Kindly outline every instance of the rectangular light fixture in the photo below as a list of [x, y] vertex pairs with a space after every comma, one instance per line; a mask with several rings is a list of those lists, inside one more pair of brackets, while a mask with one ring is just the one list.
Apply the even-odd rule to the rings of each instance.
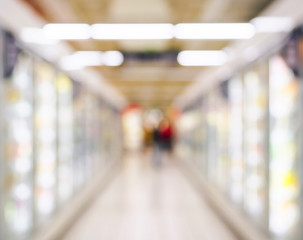
[[48, 24], [43, 27], [43, 30], [46, 37], [50, 39], [63, 40], [80, 40], [89, 39], [91, 36], [90, 30], [91, 31], [90, 25], [86, 24]]
[[117, 51], [107, 51], [105, 52], [104, 52], [102, 57], [102, 61], [105, 66], [119, 66], [123, 63], [124, 59], [123, 54], [121, 52]]
[[60, 62], [60, 66], [65, 70], [69, 71], [81, 69], [85, 67], [94, 66], [103, 66], [101, 65], [110, 66], [118, 66], [122, 64], [124, 60], [122, 53], [118, 51], [109, 51], [105, 52], [95, 51], [79, 51], [72, 54], [73, 55], [65, 56], [63, 57]]
[[127, 39], [133, 40], [156, 39], [171, 39], [174, 37], [173, 32], [174, 32], [174, 28], [172, 24], [93, 24], [92, 27], [92, 38], [102, 40], [129, 40]]
[[217, 40], [240, 39], [248, 39], [254, 36], [255, 32], [255, 26], [251, 23], [182, 23], [174, 25], [168, 23], [150, 24], [145, 24], [96, 24], [92, 25], [84, 24], [48, 24], [44, 26], [43, 31], [46, 38], [60, 40], [77, 40], [93, 38], [99, 40], [157, 40], [155, 39], [163, 40], [167, 40], [175, 38], [180, 39], [202, 39]]
[[248, 39], [253, 37], [255, 33], [255, 27], [250, 23], [182, 23], [175, 26], [175, 37], [178, 39], [203, 39], [216, 40], [214, 39], [222, 40], [227, 39], [225, 40], [232, 39]]
[[287, 17], [257, 17], [253, 19], [252, 18], [251, 22], [255, 27], [257, 32], [267, 32], [271, 33], [278, 32], [287, 32], [291, 30], [294, 25], [294, 21], [291, 18]]
[[43, 30], [40, 28], [28, 27], [21, 29], [20, 35], [19, 35], [21, 40], [26, 43], [30, 43], [42, 45], [54, 45], [58, 43], [59, 42], [58, 40], [50, 39], [45, 36]]
[[182, 51], [178, 54], [177, 59], [178, 63], [183, 66], [218, 66], [222, 65], [226, 63], [228, 59], [227, 54], [223, 51]]

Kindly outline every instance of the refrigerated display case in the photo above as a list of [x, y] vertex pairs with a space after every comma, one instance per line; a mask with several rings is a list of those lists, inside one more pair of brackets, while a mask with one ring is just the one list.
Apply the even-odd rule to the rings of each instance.
[[[107, 155], [108, 161], [113, 161], [115, 154], [116, 149], [115, 146], [116, 143], [114, 142], [116, 141], [115, 136], [115, 122], [116, 124], [114, 110], [108, 106], [108, 115], [106, 127], [103, 132], [105, 140], [105, 146], [107, 150]], [[143, 131], [142, 126], [141, 127], [141, 141], [143, 136], [142, 137]], [[141, 121], [141, 125], [142, 123], [142, 116], [140, 120]], [[142, 144], [144, 142], [141, 142], [141, 146]]]
[[299, 101], [299, 82], [293, 71], [287, 64], [284, 58], [280, 55], [275, 55], [270, 59], [269, 64], [270, 88], [270, 190], [270, 205], [269, 226], [272, 233], [284, 239], [299, 239], [300, 219], [300, 204], [299, 199], [300, 191], [298, 171], [299, 161], [299, 134], [300, 130]]
[[99, 112], [98, 110], [99, 119], [100, 133], [99, 152], [99, 164], [105, 165], [107, 163], [106, 160], [106, 151], [105, 146], [104, 133], [106, 126], [106, 116], [105, 118], [106, 112], [106, 105], [103, 99], [99, 99], [98, 106]]
[[[106, 103], [97, 95], [86, 89], [83, 84], [75, 82], [65, 75], [57, 72], [53, 66], [29, 50], [25, 50], [15, 39], [13, 35], [0, 29], [0, 170], [0, 240], [25, 240], [32, 239], [34, 231], [39, 232], [41, 228], [59, 208], [71, 201], [74, 192], [79, 191], [85, 182], [87, 184], [93, 170], [96, 176], [121, 151], [121, 129], [119, 125], [120, 116], [112, 107], [111, 103]], [[100, 101], [106, 113], [102, 123], [102, 113], [100, 109]], [[105, 155], [106, 161], [101, 162], [101, 152]]]
[[184, 112], [180, 118], [179, 117], [178, 121], [176, 125], [177, 131], [177, 141], [176, 152], [182, 159], [186, 159], [190, 162], [192, 163], [192, 140], [193, 142], [192, 136], [193, 128], [195, 127], [196, 123], [195, 115], [193, 112], [187, 111], [189, 112]]
[[217, 94], [216, 122], [217, 132], [217, 148], [218, 152], [217, 167], [217, 181], [219, 186], [223, 192], [228, 192], [229, 182], [229, 167], [228, 144], [229, 128], [228, 97], [228, 90], [226, 82], [220, 85]]
[[45, 62], [36, 59], [35, 66], [34, 92], [35, 98], [35, 118], [34, 116], [35, 137], [35, 212], [38, 225], [43, 222], [54, 212], [56, 205], [56, 190], [57, 180], [56, 176], [57, 170], [56, 133], [56, 84], [55, 86], [56, 73], [52, 67]]
[[113, 115], [115, 124], [114, 125], [113, 129], [114, 133], [113, 146], [113, 160], [111, 161], [117, 161], [122, 158], [121, 157], [123, 147], [123, 143], [121, 138], [122, 134], [122, 124], [120, 118], [120, 113], [119, 111], [115, 109]]
[[[4, 63], [3, 65], [4, 56], [3, 49], [4, 51], [3, 37], [3, 33], [0, 28], [0, 96], [3, 96], [3, 88], [2, 84], [4, 75], [3, 74], [3, 69]], [[2, 140], [3, 142], [3, 137], [1, 133], [0, 135], [0, 191], [1, 193], [3, 192], [2, 187], [3, 189], [2, 177], [4, 172], [3, 171], [3, 151], [2, 147], [3, 145]], [[4, 194], [0, 194], [0, 239], [4, 238], [3, 233], [4, 235], [4, 218], [2, 208], [3, 210], [3, 195]], [[0, 115], [2, 116], [3, 114], [2, 109], [3, 111], [3, 107], [2, 98], [0, 98]], [[0, 118], [0, 130], [2, 131], [3, 120], [4, 119]]]
[[65, 202], [70, 199], [73, 193], [73, 104], [73, 97], [72, 80], [62, 73], [57, 75], [56, 81], [57, 97], [57, 165], [57, 176], [58, 180], [57, 185], [57, 201], [58, 205], [62, 205]]
[[99, 145], [101, 133], [100, 129], [99, 116], [98, 112], [99, 114], [98, 102], [96, 96], [92, 94], [88, 93], [87, 92], [85, 104], [86, 114], [86, 119], [85, 123], [86, 123], [85, 129], [86, 139], [86, 167], [87, 177], [93, 176], [97, 174], [100, 169], [98, 168], [97, 167], [100, 160], [99, 151]]
[[218, 155], [218, 139], [217, 118], [217, 104], [216, 99], [215, 92], [212, 92], [206, 96], [206, 119], [208, 138], [207, 159], [207, 179], [213, 183], [216, 181], [217, 177]]
[[245, 131], [244, 136], [244, 154], [245, 166], [244, 197], [243, 202], [244, 210], [261, 226], [267, 228], [267, 203], [268, 181], [267, 177], [268, 165], [268, 150], [267, 146], [268, 134], [268, 83], [267, 70], [268, 66], [266, 62], [258, 63], [249, 71], [244, 74], [244, 127]]
[[198, 169], [202, 171], [203, 166], [202, 161], [202, 155], [203, 127], [203, 121], [201, 107], [201, 100], [194, 105], [192, 112], [191, 110], [194, 119], [195, 125], [194, 123], [193, 129], [192, 129], [190, 134], [192, 139], [192, 143], [191, 149], [192, 147], [192, 152], [191, 161], [193, 161]]
[[200, 111], [201, 119], [201, 130], [200, 134], [201, 146], [200, 159], [201, 163], [200, 163], [202, 172], [205, 176], [207, 173], [207, 157], [208, 151], [207, 153], [208, 145], [208, 141], [207, 136], [208, 138], [207, 125], [207, 119], [205, 99], [203, 97], [202, 102], [199, 111]]
[[[107, 109], [108, 115], [107, 113], [106, 127], [104, 130], [103, 134], [104, 134], [105, 145], [107, 156], [107, 161], [109, 164], [109, 160], [113, 159], [114, 151], [114, 125], [115, 121], [113, 112], [111, 108], [107, 105]], [[141, 118], [141, 125], [142, 123], [142, 116]], [[142, 135], [142, 130], [144, 129], [141, 129], [141, 133]]]
[[[240, 208], [244, 208], [245, 215], [259, 227], [261, 231], [268, 235], [268, 239], [283, 240], [298, 240], [303, 238], [302, 219], [303, 214], [302, 169], [303, 157], [302, 153], [303, 145], [302, 123], [303, 89], [303, 27], [301, 26], [293, 31], [288, 37], [283, 40], [283, 48], [273, 56], [268, 56], [274, 52], [268, 52], [264, 58], [259, 58], [245, 66], [244, 73], [236, 72], [235, 77], [229, 80], [228, 96], [229, 100], [229, 131], [230, 183], [229, 194], [231, 198]], [[220, 85], [204, 93], [205, 100], [203, 106], [206, 117], [207, 141], [207, 170], [208, 182], [213, 188], [217, 187], [217, 175], [223, 176], [220, 170], [220, 165], [222, 150], [222, 121], [226, 115], [219, 92]], [[185, 145], [196, 137], [183, 133], [177, 145]], [[276, 46], [268, 51], [276, 50], [282, 46]], [[178, 122], [179, 126], [184, 116]]]
[[229, 80], [228, 88], [229, 96], [229, 149], [230, 165], [229, 174], [230, 182], [229, 195], [233, 202], [240, 205], [243, 203], [244, 185], [244, 170], [243, 147], [243, 86], [242, 77], [238, 76]]
[[[140, 107], [136, 106], [131, 106], [125, 110], [122, 117], [122, 121], [124, 133], [124, 142], [125, 148], [131, 151], [135, 151], [139, 150], [142, 146], [143, 142], [142, 115], [142, 111]], [[108, 145], [109, 130], [110, 129], [106, 128], [104, 133], [106, 137], [106, 145]], [[107, 118], [110, 118], [110, 114], [108, 110], [105, 113]]]
[[32, 127], [33, 125], [33, 94], [32, 90], [33, 84], [32, 79], [33, 75], [32, 70], [32, 57], [27, 53], [20, 50], [11, 34], [5, 33], [5, 59], [6, 63], [4, 71], [5, 77], [1, 84], [3, 95], [1, 95], [3, 103], [2, 114], [2, 132], [3, 154], [1, 159], [2, 179], [1, 193], [3, 208], [3, 228], [1, 233], [1, 237], [6, 240], [27, 238], [31, 231], [33, 226], [33, 135]]
[[86, 168], [85, 164], [86, 152], [86, 141], [85, 124], [86, 118], [85, 103], [86, 89], [79, 83], [73, 81], [73, 111], [74, 141], [73, 165], [74, 186], [73, 187], [74, 191], [78, 191], [85, 182], [86, 172], [84, 171]]
[[[4, 33], [1, 28], [0, 31], [0, 96], [3, 96], [3, 83], [4, 73], [3, 69], [4, 63]], [[4, 158], [3, 149], [3, 141], [4, 139], [2, 134], [0, 134], [0, 193], [3, 193], [3, 176], [4, 172], [3, 169], [4, 163], [3, 156]], [[0, 239], [4, 239], [4, 234], [5, 228], [3, 210], [3, 194], [0, 194]], [[4, 106], [2, 97], [1, 99], [0, 97], [0, 130], [2, 131], [3, 121], [2, 114], [3, 116], [3, 111], [2, 111]]]
[[200, 123], [201, 125], [200, 118], [200, 114], [199, 110], [192, 107], [193, 108], [187, 110], [179, 120], [178, 129], [178, 134], [179, 138], [182, 142], [180, 146], [180, 154], [184, 156], [192, 165], [198, 168], [199, 168], [200, 161], [199, 163], [200, 158], [199, 154], [200, 148]]

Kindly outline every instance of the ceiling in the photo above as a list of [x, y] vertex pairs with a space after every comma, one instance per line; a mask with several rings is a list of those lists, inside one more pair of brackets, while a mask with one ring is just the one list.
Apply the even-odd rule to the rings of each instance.
[[[21, 0], [31, 5], [47, 22], [68, 23], [86, 23], [90, 24], [99, 23], [158, 23], [207, 22], [246, 22], [258, 15], [264, 8], [275, 0], [151, 0], [48, 0]], [[139, 62], [129, 65], [123, 65], [119, 67], [101, 67], [95, 68], [105, 77], [109, 83], [113, 84], [131, 103], [137, 103], [148, 108], [154, 107], [165, 108], [169, 106], [177, 95], [187, 86], [206, 68], [196, 67], [180, 67], [177, 63], [173, 63], [167, 66], [160, 62], [153, 61], [142, 64]], [[225, 47], [230, 43], [227, 41], [203, 41], [195, 40], [187, 41], [186, 40], [145, 40], [101, 41], [93, 40], [71, 41], [68, 43], [76, 50], [119, 50], [125, 52], [142, 52], [149, 51], [158, 52], [174, 50], [217, 50]]]

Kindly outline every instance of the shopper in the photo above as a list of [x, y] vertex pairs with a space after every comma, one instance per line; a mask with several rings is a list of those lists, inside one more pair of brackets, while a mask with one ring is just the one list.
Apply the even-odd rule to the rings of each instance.
[[173, 142], [174, 138], [173, 129], [171, 124], [169, 120], [168, 119], [164, 119], [160, 124], [159, 130], [161, 146], [164, 151], [171, 152], [172, 150]]
[[159, 166], [161, 163], [161, 159], [162, 145], [160, 133], [158, 126], [155, 126], [153, 132], [153, 144], [154, 148], [153, 161], [156, 166]]

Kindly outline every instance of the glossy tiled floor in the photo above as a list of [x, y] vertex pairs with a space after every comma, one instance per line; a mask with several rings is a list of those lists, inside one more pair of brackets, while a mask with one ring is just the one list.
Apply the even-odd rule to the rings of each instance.
[[122, 171], [114, 181], [102, 193], [66, 235], [64, 240], [235, 240], [234, 236], [208, 206], [204, 200], [187, 181], [185, 177], [181, 174], [171, 161], [165, 158], [160, 168], [154, 166], [151, 161], [152, 153], [143, 155], [141, 154], [132, 154], [125, 157]]

